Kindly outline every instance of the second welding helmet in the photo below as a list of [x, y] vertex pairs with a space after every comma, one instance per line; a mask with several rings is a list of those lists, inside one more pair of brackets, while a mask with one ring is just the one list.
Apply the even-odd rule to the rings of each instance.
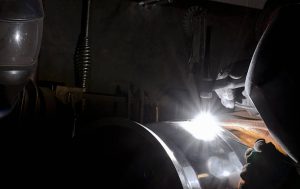
[[245, 88], [252, 101], [266, 124], [271, 134], [281, 145], [290, 157], [294, 159], [296, 162], [300, 162], [300, 135], [299, 131], [300, 123], [300, 104], [298, 88], [300, 81], [299, 71], [300, 57], [300, 29], [299, 25], [300, 15], [300, 4], [291, 4], [280, 8], [273, 20], [264, 33], [256, 49], [250, 65], [246, 80], [246, 84]]
[[4, 116], [12, 109], [20, 92], [29, 80], [36, 68], [38, 55], [39, 54], [42, 36], [43, 24], [43, 19], [44, 15], [42, 3], [40, 0], [0, 0], [0, 118]]

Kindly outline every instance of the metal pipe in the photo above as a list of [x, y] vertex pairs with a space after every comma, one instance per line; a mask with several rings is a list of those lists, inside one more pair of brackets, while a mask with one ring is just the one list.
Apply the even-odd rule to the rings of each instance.
[[148, 6], [150, 5], [155, 6], [153, 5], [168, 4], [173, 3], [173, 0], [145, 0], [147, 1], [142, 1], [138, 3], [138, 5], [143, 6]]
[[89, 37], [89, 30], [90, 16], [91, 4], [91, 0], [83, 0], [82, 18], [82, 30], [85, 30], [81, 32], [83, 33], [85, 37]]

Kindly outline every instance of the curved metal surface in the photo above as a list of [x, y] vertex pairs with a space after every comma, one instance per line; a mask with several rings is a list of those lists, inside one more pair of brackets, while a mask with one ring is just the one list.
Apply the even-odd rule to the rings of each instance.
[[74, 142], [76, 148], [75, 155], [77, 162], [76, 173], [75, 177], [94, 187], [97, 186], [102, 187], [104, 183], [109, 183], [109, 188], [144, 188], [142, 189], [164, 188], [181, 189], [187, 187], [182, 187], [181, 181], [177, 172], [179, 165], [172, 154], [172, 152], [157, 135], [145, 127], [139, 124], [125, 120], [111, 119], [113, 120], [104, 120], [86, 124], [89, 128], [80, 128]]
[[[104, 120], [89, 124], [90, 128], [81, 128], [75, 142], [78, 148], [78, 157], [84, 155], [82, 167], [84, 176], [91, 177], [97, 176], [97, 182], [101, 178], [107, 182], [109, 180], [114, 180], [112, 188], [164, 188], [203, 189], [228, 188], [237, 188], [238, 184], [239, 176], [242, 166], [241, 160], [246, 147], [236, 141], [233, 135], [224, 131], [213, 141], [207, 142], [196, 139], [180, 126], [180, 122], [167, 122], [152, 124], [145, 126], [130, 121], [115, 119], [110, 120]], [[88, 173], [101, 168], [101, 175], [89, 175]], [[100, 149], [100, 155], [98, 149]]]
[[[160, 122], [162, 123], [149, 124], [147, 127], [159, 136], [171, 149], [180, 162], [182, 156], [184, 161], [188, 163], [189, 167], [192, 168], [196, 176], [195, 180], [193, 176], [188, 178], [189, 182], [197, 183], [198, 182], [202, 189], [237, 188], [240, 179], [239, 175], [242, 169], [242, 165], [244, 164], [244, 154], [247, 148], [247, 147], [239, 142], [237, 138], [228, 131], [222, 128], [221, 131], [215, 139], [207, 141], [197, 139], [190, 133], [183, 129], [182, 122]], [[187, 167], [182, 162], [181, 167]]]

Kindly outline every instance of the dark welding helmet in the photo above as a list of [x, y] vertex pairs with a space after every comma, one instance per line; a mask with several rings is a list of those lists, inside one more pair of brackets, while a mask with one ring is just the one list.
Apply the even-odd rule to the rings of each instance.
[[264, 33], [257, 47], [251, 62], [247, 76], [245, 89], [265, 122], [270, 132], [273, 136], [281, 145], [285, 150], [289, 156], [297, 162], [300, 162], [300, 135], [299, 131], [300, 125], [300, 96], [298, 90], [300, 79], [299, 69], [300, 61], [300, 29], [299, 25], [300, 17], [300, 4], [291, 4], [280, 8], [273, 20]]
[[29, 80], [36, 68], [37, 58], [39, 53], [42, 35], [43, 23], [43, 15], [44, 17], [42, 2], [39, 0], [0, 0], [0, 118], [6, 115], [13, 107], [20, 92]]

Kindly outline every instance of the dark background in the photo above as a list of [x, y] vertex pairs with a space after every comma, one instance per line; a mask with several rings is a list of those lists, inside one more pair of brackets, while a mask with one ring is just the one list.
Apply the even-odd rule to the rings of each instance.
[[[189, 60], [191, 49], [191, 42], [185, 34], [183, 25], [184, 17], [190, 7], [198, 5], [207, 9], [207, 15], [208, 24], [211, 28], [211, 38], [208, 59], [213, 68], [213, 75], [216, 79], [219, 72], [239, 62], [248, 65], [255, 47], [261, 34], [257, 28], [262, 10], [214, 2], [199, 1], [189, 4], [180, 3], [169, 6], [142, 7], [137, 5], [137, 2], [126, 0], [92, 0], [90, 35], [92, 59], [92, 67], [89, 88], [90, 92], [106, 94], [114, 94], [117, 86], [122, 92], [127, 93], [129, 87], [134, 86], [141, 89], [147, 93], [149, 97], [155, 101], [163, 101], [170, 96], [178, 96], [175, 98], [194, 98], [195, 88], [194, 83], [187, 79], [187, 64]], [[70, 87], [74, 86], [74, 66], [73, 59], [80, 30], [82, 0], [44, 0], [45, 17], [43, 38], [39, 62], [39, 81], [61, 82]], [[196, 103], [187, 99], [191, 104]]]

